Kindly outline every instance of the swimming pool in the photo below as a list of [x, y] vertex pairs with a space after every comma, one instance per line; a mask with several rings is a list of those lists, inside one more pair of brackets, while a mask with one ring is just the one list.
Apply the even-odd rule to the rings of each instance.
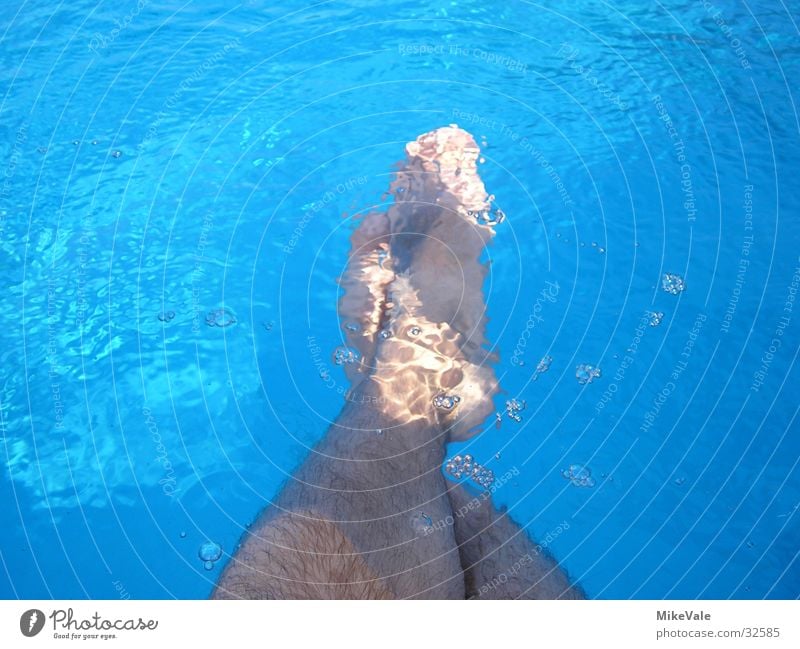
[[0, 209], [3, 284], [0, 413], [4, 469], [0, 483], [0, 594], [5, 598], [205, 598], [242, 533], [320, 437], [343, 403], [348, 381], [330, 356], [343, 337], [335, 308], [354, 216], [381, 204], [406, 141], [453, 122], [473, 133], [482, 148], [481, 174], [505, 216], [488, 254], [489, 337], [500, 354], [499, 426], [490, 417], [482, 434], [447, 451], [471, 454], [495, 473], [495, 499], [550, 549], [593, 598], [795, 598], [799, 595], [798, 346], [798, 171], [800, 130], [793, 89], [800, 83], [796, 3], [636, 2], [597, 3], [367, 2], [79, 2], [15, 2], [0, 6], [3, 175]]

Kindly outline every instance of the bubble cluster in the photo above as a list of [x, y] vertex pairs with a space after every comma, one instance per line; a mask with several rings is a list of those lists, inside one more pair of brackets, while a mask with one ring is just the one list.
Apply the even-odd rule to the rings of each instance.
[[213, 569], [215, 563], [222, 555], [222, 550], [219, 544], [211, 541], [207, 541], [201, 545], [198, 551], [198, 556], [203, 562], [204, 567], [207, 571]]
[[222, 308], [218, 308], [211, 311], [206, 315], [205, 321], [208, 326], [225, 327], [236, 323], [236, 318], [232, 311], [224, 307]]
[[170, 322], [175, 316], [175, 312], [170, 310], [170, 311], [163, 312], [159, 313], [158, 317], [159, 321], [165, 322]]
[[519, 413], [526, 409], [527, 404], [525, 400], [519, 400], [515, 398], [505, 402], [505, 412], [509, 418], [517, 422], [521, 422], [522, 418]]
[[664, 316], [663, 312], [652, 311], [648, 311], [649, 323], [650, 327], [655, 327], [659, 325], [662, 321]]
[[353, 349], [346, 346], [338, 346], [334, 351], [332, 357], [334, 364], [339, 365], [352, 364], [358, 360], [358, 353]]
[[427, 534], [433, 529], [432, 520], [428, 515], [423, 512], [417, 512], [411, 516], [411, 527], [418, 536]]
[[601, 377], [601, 371], [600, 369], [587, 364], [582, 364], [577, 366], [575, 375], [579, 384], [584, 385], [591, 383], [597, 378]]
[[561, 472], [563, 477], [568, 480], [574, 485], [579, 487], [590, 488], [595, 486], [595, 481], [591, 474], [591, 470], [589, 468], [579, 464], [573, 464]]
[[468, 216], [475, 219], [480, 224], [492, 226], [502, 223], [505, 219], [505, 213], [500, 209], [495, 209], [493, 214], [491, 210], [475, 211], [467, 211]]
[[458, 395], [453, 395], [439, 394], [433, 398], [433, 404], [436, 408], [447, 411], [451, 411], [460, 403], [461, 399]]
[[360, 328], [358, 324], [354, 322], [349, 322], [344, 325], [344, 327], [349, 331], [353, 332], [357, 332], [361, 329]]
[[533, 381], [537, 380], [539, 375], [549, 370], [550, 367], [553, 360], [551, 356], [546, 355], [539, 361], [534, 371], [532, 378]]
[[446, 472], [457, 479], [467, 477], [480, 486], [486, 489], [490, 488], [494, 481], [494, 473], [477, 462], [474, 459], [469, 453], [463, 456], [457, 455], [446, 462], [445, 467]]
[[671, 294], [676, 295], [684, 291], [685, 289], [685, 282], [683, 278], [677, 274], [667, 273], [662, 276], [662, 286], [663, 290]]

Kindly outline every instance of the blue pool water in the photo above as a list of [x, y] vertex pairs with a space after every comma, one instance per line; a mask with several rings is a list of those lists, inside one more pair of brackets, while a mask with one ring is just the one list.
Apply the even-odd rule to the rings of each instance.
[[[515, 397], [526, 409], [448, 452], [469, 452], [501, 478], [493, 498], [547, 545], [593, 598], [796, 598], [800, 593], [800, 451], [798, 341], [800, 123], [795, 98], [800, 79], [797, 2], [625, 2], [339, 1], [42, 2], [0, 3], [0, 239], [2, 272], [0, 422], [0, 596], [7, 598], [205, 598], [242, 533], [322, 434], [343, 403], [345, 375], [329, 358], [340, 339], [336, 279], [346, 261], [351, 215], [380, 203], [406, 142], [438, 126], [456, 122], [484, 142], [481, 174], [507, 218], [497, 229], [487, 286], [491, 339], [500, 352], [498, 410]], [[665, 272], [681, 276], [686, 289], [673, 295], [661, 287]], [[198, 552], [209, 541], [222, 547], [222, 558], [205, 565]], [[582, 363], [601, 369], [601, 376], [581, 386], [575, 372]], [[648, 311], [664, 313], [660, 324], [650, 327]], [[553, 358], [547, 372], [534, 373], [545, 356]]]

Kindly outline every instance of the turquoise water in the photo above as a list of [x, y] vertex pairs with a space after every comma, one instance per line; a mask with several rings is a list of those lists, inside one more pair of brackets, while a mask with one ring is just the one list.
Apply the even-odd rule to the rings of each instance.
[[[795, 598], [800, 594], [797, 360], [800, 124], [794, 99], [800, 80], [797, 2], [386, 2], [76, 2], [7, 2], [0, 5], [0, 237], [3, 289], [0, 313], [2, 472], [0, 480], [0, 595], [7, 598], [204, 598], [246, 526], [270, 500], [339, 410], [348, 383], [329, 357], [340, 340], [336, 280], [346, 261], [352, 215], [380, 203], [406, 142], [438, 126], [456, 122], [484, 142], [481, 174], [507, 219], [498, 226], [487, 284], [490, 336], [500, 353], [498, 412], [514, 397], [527, 407], [449, 453], [468, 452], [498, 476], [494, 499], [547, 545], [593, 598]], [[664, 273], [679, 275], [686, 289], [674, 295], [661, 288]], [[582, 386], [576, 367], [600, 367], [600, 376]], [[535, 373], [538, 362], [549, 355], [549, 370]], [[656, 327], [647, 311], [664, 314]]]

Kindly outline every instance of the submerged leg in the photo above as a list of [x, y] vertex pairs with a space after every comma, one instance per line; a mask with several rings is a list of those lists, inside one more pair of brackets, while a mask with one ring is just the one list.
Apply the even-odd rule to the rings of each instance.
[[461, 486], [450, 487], [449, 496], [453, 511], [453, 526], [465, 577], [466, 596], [470, 599], [584, 599], [585, 595], [578, 585], [572, 584], [566, 574], [546, 549], [532, 540], [506, 513], [499, 512], [493, 507], [487, 494], [472, 496]]
[[[263, 512], [220, 577], [213, 598], [464, 598], [464, 576], [453, 531], [434, 535], [427, 533], [433, 522], [453, 515], [441, 470], [446, 439], [455, 436], [466, 437], [491, 409], [491, 397], [496, 387], [492, 370], [483, 363], [488, 355], [480, 350], [485, 319], [481, 285], [485, 274], [478, 257], [490, 234], [469, 222], [464, 200], [477, 201], [474, 140], [460, 129], [448, 128], [424, 135], [409, 147], [404, 179], [409, 181], [407, 190], [387, 214], [369, 214], [354, 235], [350, 263], [342, 283], [346, 291], [339, 308], [347, 326], [348, 343], [360, 351], [360, 363], [347, 368], [354, 387], [340, 416], [272, 505]], [[458, 406], [438, 407], [436, 397], [459, 395]], [[447, 261], [431, 248], [432, 241], [445, 246], [450, 255]], [[454, 167], [464, 168], [464, 176], [453, 184]]]
[[451, 514], [440, 469], [443, 456], [442, 436], [422, 422], [403, 423], [388, 417], [381, 411], [377, 386], [369, 380], [363, 381], [323, 441], [287, 485], [275, 504], [266, 510], [244, 538], [241, 549], [224, 570], [213, 596], [219, 598], [264, 598], [273, 599], [312, 598], [460, 598], [464, 596], [463, 577], [453, 534], [434, 537], [423, 533], [429, 522]]
[[[490, 413], [497, 386], [485, 340], [486, 317], [482, 286], [487, 270], [479, 258], [494, 233], [485, 218], [491, 202], [476, 171], [478, 148], [471, 136], [455, 126], [426, 133], [407, 146], [407, 161], [393, 185], [395, 204], [384, 214], [368, 214], [353, 235], [350, 262], [341, 282], [345, 292], [340, 305], [347, 343], [359, 351], [359, 361], [346, 369], [354, 387], [342, 412], [325, 437], [244, 538], [241, 547], [220, 576], [213, 598], [459, 598], [470, 597], [576, 598], [581, 596], [554, 562], [507, 517], [493, 510], [487, 501], [457, 516], [471, 498], [459, 487], [449, 491], [441, 472], [445, 441], [470, 437]], [[437, 524], [454, 518], [455, 526]]]

